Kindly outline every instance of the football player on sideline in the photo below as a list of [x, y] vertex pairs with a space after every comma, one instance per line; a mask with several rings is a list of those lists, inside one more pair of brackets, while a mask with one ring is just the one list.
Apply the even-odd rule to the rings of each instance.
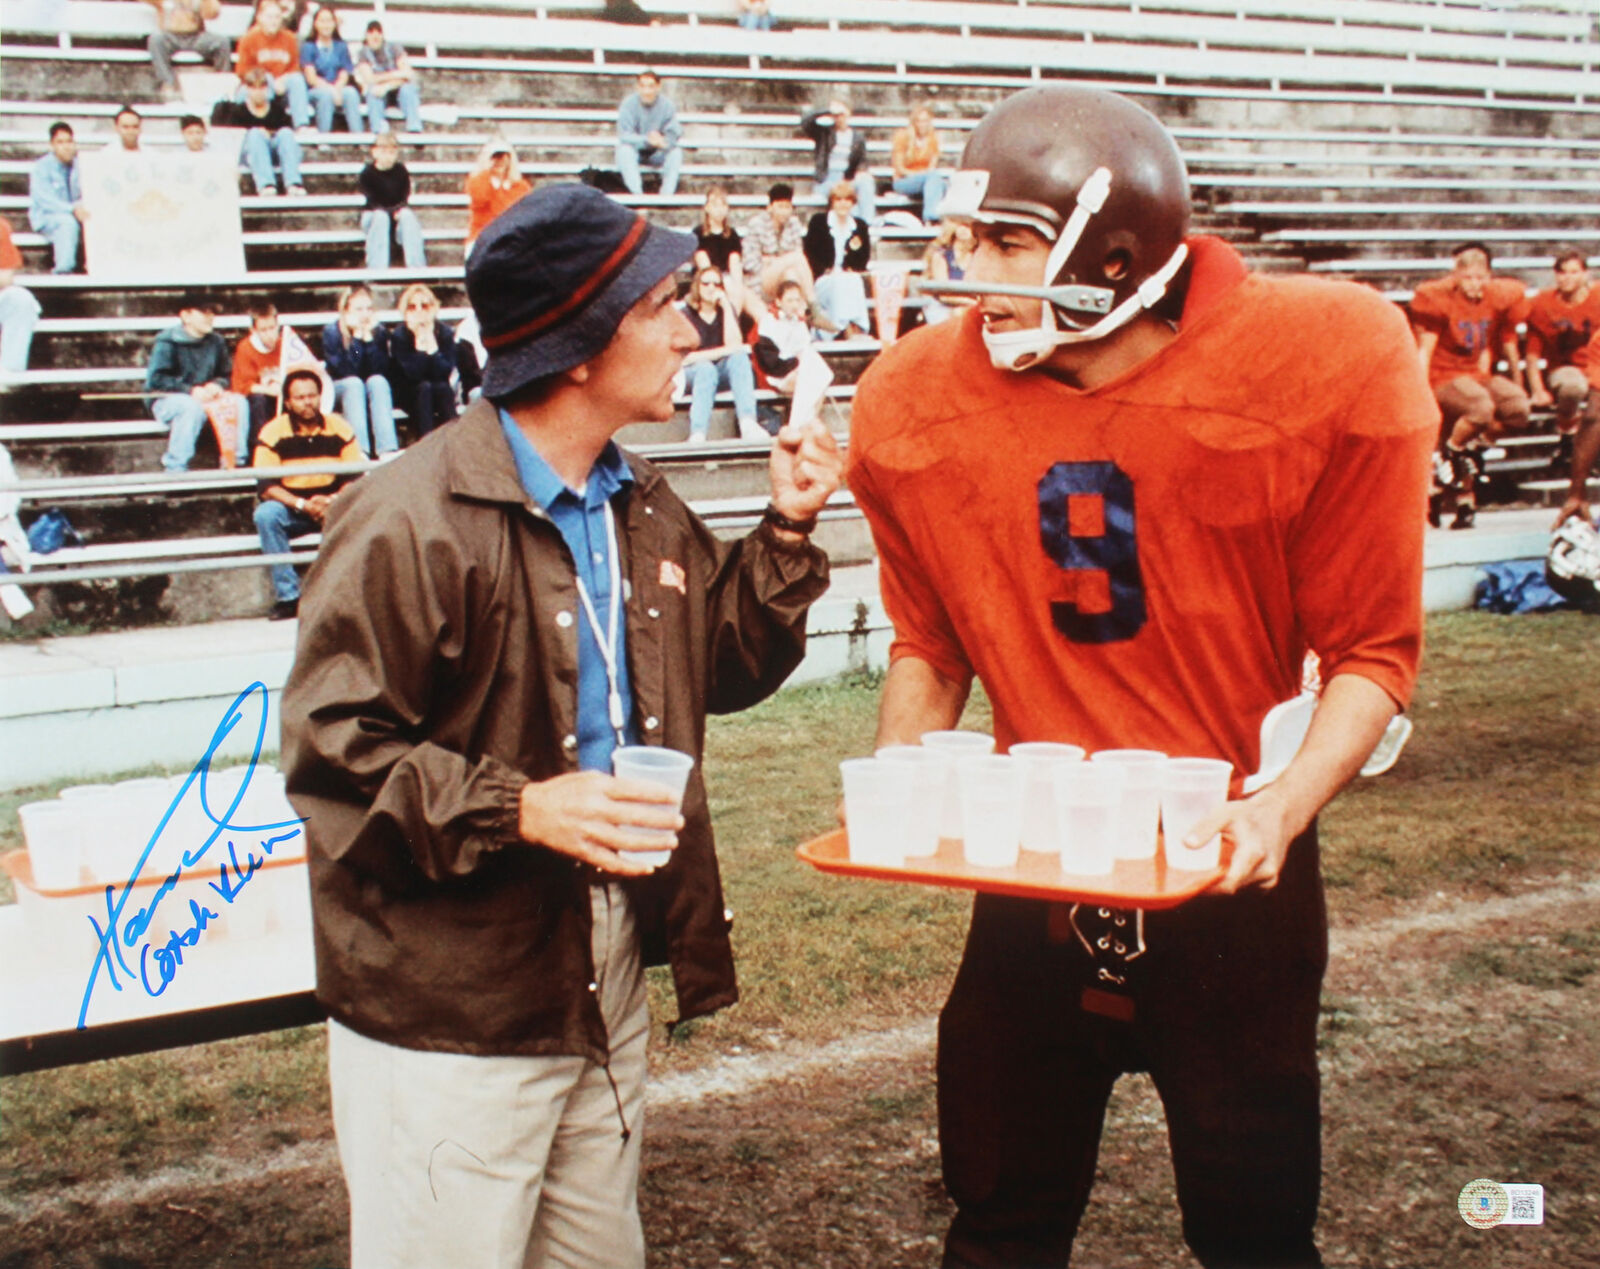
[[1306, 651], [1320, 653], [1326, 687], [1300, 754], [1275, 782], [1195, 826], [1196, 844], [1222, 831], [1232, 860], [1209, 895], [1148, 915], [978, 894], [964, 957], [939, 1027], [938, 1100], [945, 1181], [958, 1209], [945, 1244], [945, 1266], [1066, 1265], [1092, 1183], [1105, 1105], [1119, 1074], [1148, 1070], [1164, 1100], [1186, 1239], [1204, 1266], [1313, 1266], [1321, 1166], [1316, 1028], [1327, 928], [1313, 817], [1359, 767], [1411, 691], [1420, 652], [1423, 513], [1438, 415], [1400, 311], [1367, 289], [1342, 282], [1253, 276], [1224, 242], [1187, 236], [1188, 180], [1174, 142], [1150, 114], [1113, 93], [1051, 85], [1005, 99], [975, 130], [941, 211], [973, 221], [978, 247], [965, 280], [924, 289], [979, 297], [962, 318], [916, 333], [882, 354], [861, 382], [853, 417], [849, 482], [873, 529], [894, 636], [877, 743], [916, 742], [925, 731], [956, 726], [975, 675], [991, 698], [998, 746], [1042, 739], [1227, 758], [1241, 774], [1256, 769], [1259, 725], [1269, 708], [1295, 695]]

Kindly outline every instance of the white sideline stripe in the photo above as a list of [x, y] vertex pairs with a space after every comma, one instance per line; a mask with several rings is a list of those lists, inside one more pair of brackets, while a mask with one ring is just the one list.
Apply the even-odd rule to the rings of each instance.
[[[659, 1110], [694, 1106], [710, 1098], [751, 1096], [774, 1084], [822, 1071], [841, 1076], [854, 1068], [886, 1060], [902, 1062], [929, 1049], [935, 1041], [936, 1019], [929, 1017], [880, 1031], [782, 1053], [722, 1056], [694, 1071], [678, 1073], [650, 1081], [647, 1104]], [[338, 1171], [336, 1144], [331, 1139], [288, 1146], [250, 1161], [211, 1155], [191, 1164], [135, 1178], [81, 1184], [22, 1199], [0, 1194], [0, 1217], [22, 1224], [55, 1211], [149, 1202], [182, 1195], [198, 1187], [216, 1187], [308, 1170]], [[1600, 878], [1471, 903], [1441, 905], [1434, 909], [1361, 926], [1335, 929], [1330, 936], [1330, 954], [1338, 956], [1369, 952], [1405, 934], [1455, 929], [1519, 916], [1567, 902], [1600, 899]]]

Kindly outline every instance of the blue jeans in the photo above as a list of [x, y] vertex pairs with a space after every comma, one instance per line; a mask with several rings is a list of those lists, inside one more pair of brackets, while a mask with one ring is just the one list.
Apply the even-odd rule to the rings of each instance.
[[394, 213], [378, 209], [364, 210], [359, 221], [366, 238], [366, 266], [368, 270], [384, 270], [390, 268], [390, 250], [391, 232], [400, 240], [406, 268], [421, 268], [426, 266], [423, 231], [417, 216], [409, 207], [403, 207]]
[[334, 385], [336, 411], [344, 417], [354, 432], [363, 450], [369, 457], [374, 456], [374, 438], [378, 455], [394, 452], [399, 449], [391, 385], [384, 375], [372, 375], [363, 381], [359, 376], [350, 376], [337, 380]]
[[760, 30], [765, 31], [773, 29], [775, 19], [773, 14], [769, 12], [765, 13], [745, 12], [739, 15], [737, 20], [739, 27], [748, 30]]
[[32, 339], [41, 311], [38, 301], [30, 291], [20, 286], [12, 285], [0, 291], [0, 372], [20, 372], [26, 369]]
[[360, 92], [353, 84], [346, 84], [343, 89], [337, 90], [326, 84], [321, 84], [314, 88], [309, 88], [309, 95], [315, 114], [317, 131], [324, 133], [332, 133], [335, 105], [341, 105], [347, 130], [357, 134], [364, 130], [363, 117], [363, 105]]
[[815, 294], [818, 305], [842, 331], [848, 325], [853, 324], [865, 331], [871, 331], [871, 322], [866, 296], [864, 279], [861, 274], [840, 270], [833, 270], [816, 279]]
[[694, 362], [685, 369], [691, 390], [690, 423], [690, 437], [705, 437], [708, 431], [715, 395], [722, 387], [731, 390], [734, 400], [736, 418], [744, 423], [753, 423], [757, 415], [753, 369], [748, 351], [742, 349], [724, 358]]
[[619, 142], [615, 148], [615, 160], [627, 190], [634, 195], [643, 194], [641, 164], [661, 169], [660, 194], [673, 195], [677, 189], [682, 160], [681, 148], [674, 145], [665, 150], [647, 148], [642, 151], [629, 144]]
[[[207, 409], [189, 393], [171, 393], [155, 398], [151, 406], [154, 417], [169, 429], [169, 445], [161, 460], [164, 471], [178, 472], [187, 470], [193, 458], [199, 436], [208, 423]], [[248, 407], [243, 397], [233, 396], [239, 420], [236, 456], [241, 465], [248, 465], [250, 457], [248, 450]]]
[[387, 130], [386, 102], [389, 97], [395, 97], [404, 119], [404, 132], [413, 133], [422, 132], [422, 123], [420, 115], [420, 91], [415, 81], [405, 81], [395, 88], [385, 89], [369, 89], [364, 96], [369, 129], [376, 134]]
[[946, 174], [936, 169], [911, 172], [892, 183], [893, 190], [909, 198], [921, 197], [922, 203], [921, 218], [926, 224], [937, 221], [939, 206], [943, 199], [948, 183]]
[[[311, 110], [309, 102], [309, 86], [302, 72], [295, 71], [271, 80], [274, 95], [285, 95], [292, 124], [296, 128], [306, 127], [311, 119]], [[246, 101], [246, 91], [242, 82], [235, 91], [234, 100], [240, 102]]]
[[285, 127], [270, 135], [265, 128], [251, 128], [247, 130], [241, 146], [241, 158], [250, 172], [258, 193], [275, 188], [274, 161], [281, 170], [285, 188], [302, 185], [300, 166], [302, 155], [302, 148], [292, 129]]
[[[289, 551], [291, 538], [319, 532], [322, 526], [308, 515], [304, 515], [273, 499], [263, 499], [256, 504], [254, 520], [263, 553], [268, 555], [283, 554]], [[281, 602], [298, 600], [300, 593], [300, 583], [295, 567], [289, 563], [270, 566], [275, 599]]]
[[48, 239], [52, 245], [54, 261], [53, 272], [57, 274], [69, 274], [75, 272], [81, 239], [81, 222], [70, 212], [38, 219], [32, 222], [32, 227]]

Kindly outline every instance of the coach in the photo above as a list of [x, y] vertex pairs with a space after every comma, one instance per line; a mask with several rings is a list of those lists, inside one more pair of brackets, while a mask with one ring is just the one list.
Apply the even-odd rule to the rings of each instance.
[[[644, 1248], [636, 1201], [648, 1018], [643, 966], [670, 964], [682, 1020], [732, 1004], [737, 994], [704, 787], [696, 767], [679, 816], [653, 788], [607, 775], [617, 743], [661, 744], [701, 756], [706, 712], [736, 711], [769, 695], [801, 660], [806, 609], [826, 589], [827, 559], [806, 536], [840, 476], [840, 454], [818, 422], [785, 428], [771, 458], [772, 504], [762, 525], [737, 544], [719, 543], [650, 464], [621, 451], [611, 438], [625, 424], [673, 417], [673, 377], [697, 337], [676, 306], [674, 272], [692, 258], [694, 237], [656, 227], [591, 189], [558, 184], [526, 196], [481, 235], [467, 265], [467, 288], [489, 352], [484, 400], [341, 498], [306, 586], [296, 661], [282, 701], [290, 798], [308, 821], [319, 997], [328, 1011], [333, 1117], [351, 1200], [353, 1265], [643, 1266]], [[642, 828], [678, 830], [671, 861], [652, 873], [629, 853], [658, 846]]]

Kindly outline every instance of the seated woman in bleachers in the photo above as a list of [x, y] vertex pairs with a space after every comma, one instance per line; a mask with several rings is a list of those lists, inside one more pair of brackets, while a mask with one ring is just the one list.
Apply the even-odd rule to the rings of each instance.
[[532, 190], [532, 184], [522, 177], [514, 150], [506, 138], [497, 136], [490, 139], [481, 150], [473, 171], [466, 178], [464, 188], [468, 199], [469, 217], [464, 250], [469, 255], [473, 244], [484, 228], [501, 213]]
[[[963, 280], [970, 265], [976, 243], [969, 223], [946, 220], [941, 223], [938, 233], [930, 242], [923, 256], [923, 277], [929, 281]], [[976, 297], [962, 296], [947, 296], [939, 299], [927, 295], [924, 299], [923, 316], [926, 324], [934, 324], [948, 319], [971, 305]]]
[[848, 339], [863, 335], [871, 328], [864, 274], [870, 260], [871, 244], [867, 222], [855, 215], [856, 191], [851, 181], [838, 181], [830, 190], [828, 211], [816, 213], [810, 220], [802, 246], [815, 279], [815, 299], [822, 314]]
[[213, 108], [211, 122], [213, 126], [244, 129], [239, 159], [250, 172], [257, 194], [270, 197], [279, 194], [278, 175], [282, 177], [285, 192], [292, 197], [306, 195], [301, 176], [302, 148], [296, 136], [286, 96], [273, 96], [270, 75], [259, 66], [247, 72], [243, 81], [244, 101], [219, 101]]
[[757, 422], [754, 377], [749, 348], [741, 338], [737, 314], [723, 288], [723, 276], [716, 267], [698, 268], [682, 310], [699, 335], [699, 347], [684, 358], [684, 372], [691, 392], [689, 441], [693, 444], [706, 441], [716, 392], [723, 387], [732, 391], [739, 434], [744, 439], [766, 439], [766, 435]]
[[458, 346], [452, 327], [438, 319], [439, 302], [429, 287], [415, 283], [403, 291], [400, 300], [402, 323], [393, 329], [390, 339], [390, 377], [396, 403], [405, 409], [418, 435], [425, 436], [438, 426], [457, 418], [460, 402], [482, 381], [478, 364], [469, 347]]
[[367, 457], [379, 457], [399, 450], [393, 402], [393, 392], [388, 376], [390, 370], [389, 331], [377, 321], [373, 293], [364, 283], [344, 289], [339, 298], [337, 319], [326, 326], [322, 333], [322, 357], [335, 389], [335, 411], [348, 421]]
[[698, 246], [693, 260], [697, 269], [712, 267], [721, 273], [725, 292], [736, 313], [748, 316], [751, 321], [758, 321], [764, 309], [755, 287], [746, 285], [743, 263], [741, 234], [729, 221], [730, 206], [726, 188], [713, 185], [706, 194], [701, 220], [696, 232]]
[[358, 184], [366, 200], [360, 223], [366, 238], [365, 262], [368, 270], [385, 270], [391, 265], [391, 238], [399, 238], [406, 268], [424, 268], [426, 264], [423, 230], [417, 215], [408, 205], [411, 192], [411, 178], [405, 165], [399, 161], [399, 143], [394, 133], [385, 130], [375, 138], [371, 152], [371, 160], [359, 174]]
[[323, 5], [316, 10], [312, 23], [311, 36], [301, 44], [300, 56], [318, 131], [328, 133], [332, 131], [335, 106], [341, 106], [347, 129], [354, 134], [364, 131], [362, 96], [355, 83], [355, 67], [347, 43], [340, 37], [337, 13], [332, 6]]

